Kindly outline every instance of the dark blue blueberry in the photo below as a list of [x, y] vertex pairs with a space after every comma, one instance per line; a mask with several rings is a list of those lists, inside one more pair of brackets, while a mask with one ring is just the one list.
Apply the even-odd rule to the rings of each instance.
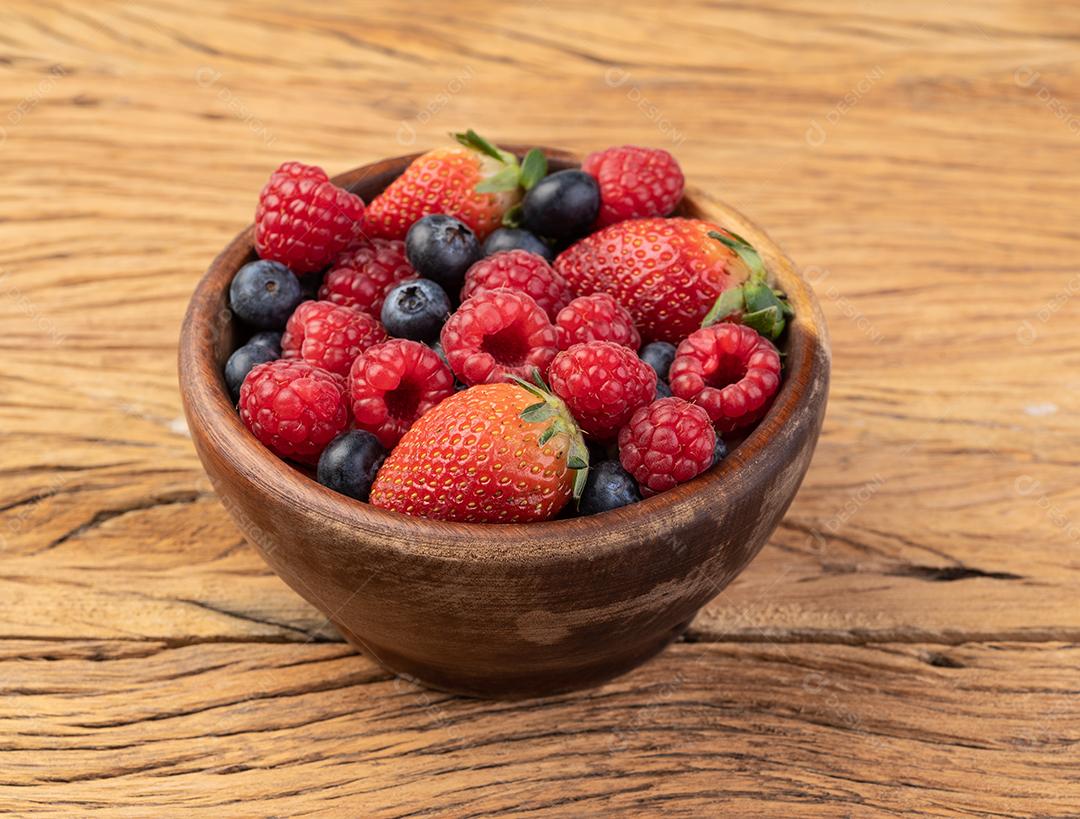
[[498, 228], [488, 236], [483, 245], [483, 255], [486, 257], [498, 252], [516, 249], [521, 249], [541, 256], [551, 263], [555, 260], [555, 253], [552, 247], [527, 230], [515, 228]]
[[448, 292], [456, 292], [461, 288], [467, 269], [481, 257], [481, 248], [477, 237], [469, 227], [453, 217], [442, 214], [434, 214], [423, 217], [411, 226], [406, 236], [406, 254], [410, 263], [420, 276], [437, 282]]
[[362, 501], [367, 501], [376, 474], [386, 458], [386, 450], [371, 432], [355, 430], [338, 435], [324, 450], [318, 462], [317, 478], [320, 483], [338, 492]]
[[231, 308], [235, 315], [249, 325], [262, 329], [281, 330], [294, 310], [306, 298], [298, 278], [285, 266], [277, 262], [265, 260], [258, 260], [242, 266], [234, 276], [230, 286], [229, 297]]
[[280, 348], [276, 349], [264, 343], [249, 342], [232, 353], [227, 362], [224, 369], [224, 375], [227, 386], [234, 403], [239, 400], [240, 389], [246, 377], [253, 367], [259, 364], [278, 359], [280, 355]]
[[663, 381], [658, 380], [656, 386], [655, 401], [664, 398], [672, 397], [672, 393], [670, 387]]
[[657, 341], [645, 345], [640, 352], [639, 357], [656, 371], [659, 380], [667, 383], [669, 371], [676, 352], [676, 347], [670, 343]]
[[721, 437], [717, 434], [714, 448], [713, 467], [727, 456], [728, 452], [726, 444]]
[[536, 235], [553, 239], [572, 239], [588, 233], [596, 219], [600, 208], [600, 194], [598, 184], [594, 178], [581, 170], [567, 169], [548, 175], [535, 185], [525, 196], [522, 203], [522, 222], [524, 227]]
[[581, 514], [595, 514], [641, 501], [641, 496], [636, 482], [630, 474], [625, 471], [618, 461], [606, 460], [590, 466], [585, 486], [578, 507]]
[[282, 333], [273, 331], [261, 331], [251, 336], [246, 343], [248, 345], [261, 345], [266, 346], [275, 351], [279, 357], [281, 353], [281, 345]]
[[423, 342], [436, 340], [451, 310], [450, 300], [445, 291], [436, 283], [428, 279], [415, 279], [398, 284], [387, 295], [381, 310], [381, 320], [386, 330], [391, 336]]

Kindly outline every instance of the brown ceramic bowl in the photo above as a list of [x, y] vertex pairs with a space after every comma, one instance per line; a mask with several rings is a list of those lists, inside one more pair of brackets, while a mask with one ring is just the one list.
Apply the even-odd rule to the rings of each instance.
[[[788, 508], [809, 465], [825, 410], [829, 372], [829, 350], [822, 316], [809, 287], [766, 234], [733, 209], [690, 188], [680, 208], [681, 214], [709, 219], [740, 234], [755, 245], [796, 311], [782, 344], [787, 356], [783, 386], [769, 413], [717, 468], [662, 495], [601, 515], [541, 523], [492, 525], [438, 522], [398, 515], [336, 494], [274, 456], [242, 426], [220, 374], [239, 334], [227, 308], [227, 288], [236, 269], [254, 258], [250, 226], [216, 258], [193, 295], [180, 336], [179, 380], [189, 427], [202, 463], [230, 515], [277, 574], [328, 618], [352, 644], [395, 673], [434, 687], [472, 695], [506, 697], [545, 694], [597, 684], [643, 663], [683, 631], [700, 607], [720, 592], [756, 555]], [[404, 155], [345, 173], [334, 180], [370, 201], [415, 158]], [[573, 155], [547, 149], [553, 169], [577, 165]]]

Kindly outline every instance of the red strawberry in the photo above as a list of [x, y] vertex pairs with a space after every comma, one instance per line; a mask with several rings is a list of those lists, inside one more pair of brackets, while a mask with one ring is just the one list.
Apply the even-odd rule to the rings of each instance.
[[319, 299], [362, 310], [377, 318], [380, 313], [385, 296], [397, 283], [418, 277], [405, 256], [404, 243], [396, 240], [372, 239], [340, 255], [326, 275], [318, 293]]
[[359, 240], [365, 212], [364, 202], [360, 197], [334, 185], [321, 168], [297, 162], [285, 162], [274, 172], [260, 194], [255, 217], [255, 246], [259, 257], [283, 263], [298, 275], [319, 270], [331, 263], [338, 254]]
[[601, 207], [596, 226], [602, 227], [629, 219], [669, 215], [675, 208], [683, 195], [684, 177], [676, 159], [667, 151], [634, 146], [621, 146], [590, 154], [582, 164], [582, 170], [596, 178], [600, 187]]
[[365, 233], [370, 236], [403, 240], [410, 226], [425, 215], [441, 213], [455, 217], [469, 226], [481, 241], [501, 224], [504, 214], [520, 200], [523, 186], [530, 186], [546, 171], [546, 161], [538, 151], [533, 155], [539, 158], [525, 161], [527, 166], [519, 166], [516, 157], [497, 148], [471, 130], [463, 134], [454, 134], [461, 146], [439, 148], [428, 152], [415, 159], [404, 172], [369, 204], [365, 224]]
[[668, 219], [653, 218], [620, 222], [586, 237], [570, 247], [556, 259], [555, 268], [579, 296], [606, 291], [628, 309], [645, 342], [660, 340], [677, 343], [696, 329], [722, 292], [741, 283], [748, 275], [746, 265], [730, 247], [708, 236], [709, 231], [722, 231], [718, 226], [701, 220], [680, 218]]
[[421, 417], [404, 436], [378, 472], [369, 501], [378, 507], [410, 515], [440, 520], [500, 523], [540, 521], [555, 517], [573, 495], [579, 495], [587, 473], [588, 453], [579, 431], [564, 403], [549, 393], [517, 384], [492, 384], [473, 387], [449, 397]]

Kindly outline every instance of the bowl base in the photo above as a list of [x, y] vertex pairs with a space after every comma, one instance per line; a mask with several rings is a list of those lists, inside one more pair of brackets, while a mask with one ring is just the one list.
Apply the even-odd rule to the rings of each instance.
[[484, 674], [450, 669], [417, 662], [387, 648], [373, 646], [339, 622], [332, 619], [333, 625], [351, 645], [387, 671], [403, 679], [424, 687], [461, 696], [489, 699], [519, 699], [548, 696], [598, 686], [630, 671], [658, 654], [685, 632], [696, 615], [692, 616], [644, 644], [636, 644], [624, 654], [605, 657], [603, 662], [546, 672], [540, 671], [510, 674]]

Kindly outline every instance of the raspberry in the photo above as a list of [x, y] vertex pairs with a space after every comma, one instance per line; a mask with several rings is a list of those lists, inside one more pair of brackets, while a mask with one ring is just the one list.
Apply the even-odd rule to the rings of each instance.
[[434, 350], [418, 341], [395, 339], [371, 347], [360, 354], [353, 363], [348, 378], [348, 389], [356, 428], [374, 433], [384, 447], [391, 450], [419, 417], [454, 392], [454, 377], [450, 370]]
[[359, 353], [374, 344], [384, 341], [387, 337], [384, 329], [378, 320], [358, 309], [340, 306], [327, 301], [308, 301], [301, 304], [289, 319], [281, 343], [283, 359], [303, 359], [336, 374], [344, 376]]
[[379, 316], [386, 295], [396, 284], [418, 277], [406, 258], [404, 242], [395, 240], [371, 239], [358, 247], [341, 254], [327, 273], [318, 294], [319, 299], [362, 310], [375, 317]]
[[670, 489], [695, 477], [711, 467], [713, 462], [716, 436], [707, 412], [702, 408], [676, 397], [660, 399], [638, 409], [619, 433], [619, 455], [621, 464], [637, 481], [645, 497]]
[[279, 456], [308, 464], [315, 464], [324, 448], [349, 425], [349, 415], [343, 378], [303, 361], [278, 360], [258, 365], [251, 370], [241, 387], [239, 403], [240, 418], [257, 439]]
[[595, 227], [603, 227], [628, 219], [669, 215], [681, 200], [684, 186], [684, 177], [676, 160], [668, 151], [632, 146], [622, 146], [591, 154], [583, 162], [582, 169], [596, 178], [600, 186], [601, 206]]
[[573, 300], [558, 313], [555, 322], [558, 334], [559, 349], [565, 350], [577, 343], [593, 341], [611, 341], [636, 351], [640, 345], [641, 339], [630, 315], [612, 296], [606, 293], [597, 293], [592, 295], [579, 297]]
[[564, 400], [583, 431], [599, 441], [612, 438], [636, 410], [652, 401], [656, 393], [657, 374], [631, 350], [613, 342], [595, 341], [574, 345], [557, 355], [551, 365], [548, 374], [553, 393]]
[[460, 380], [469, 385], [504, 382], [515, 376], [524, 380], [531, 380], [534, 368], [544, 375], [557, 352], [557, 333], [544, 311], [530, 296], [515, 290], [498, 288], [476, 294], [462, 305], [447, 321], [441, 332], [441, 344], [451, 368]]
[[520, 249], [500, 252], [482, 259], [471, 266], [466, 274], [461, 296], [463, 302], [478, 293], [497, 288], [507, 288], [528, 294], [543, 308], [552, 323], [562, 308], [572, 300], [574, 295], [565, 281], [544, 258], [538, 255]]
[[285, 162], [274, 172], [260, 194], [255, 217], [255, 247], [260, 257], [283, 263], [297, 274], [314, 272], [331, 263], [336, 256], [360, 238], [365, 207], [360, 197], [334, 185], [321, 168], [297, 162]]
[[669, 384], [674, 395], [694, 402], [706, 410], [719, 432], [728, 432], [751, 425], [765, 414], [779, 386], [781, 365], [779, 354], [769, 341], [747, 326], [730, 323], [719, 323], [695, 331], [678, 346], [669, 374]]

